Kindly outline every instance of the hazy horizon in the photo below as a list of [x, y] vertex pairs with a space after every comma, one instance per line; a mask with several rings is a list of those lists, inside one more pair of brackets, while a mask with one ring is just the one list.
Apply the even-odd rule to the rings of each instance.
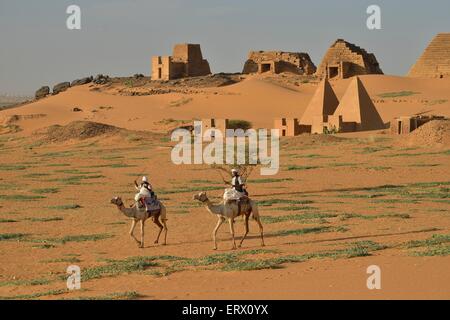
[[[450, 0], [435, 0], [432, 5], [424, 1], [351, 0], [333, 1], [317, 0], [313, 2], [288, 0], [275, 1], [199, 0], [186, 1], [178, 0], [155, 1], [135, 0], [126, 1], [114, 0], [41, 1], [31, 2], [22, 0], [12, 1], [0, 0], [0, 35], [3, 43], [0, 52], [0, 94], [32, 95], [40, 86], [47, 85], [51, 87], [57, 83], [100, 73], [116, 76], [128, 76], [137, 73], [150, 75], [150, 58], [154, 55], [170, 55], [174, 44], [187, 42], [201, 44], [204, 57], [209, 61], [213, 73], [241, 71], [249, 50], [274, 50], [307, 52], [318, 67], [328, 47], [338, 38], [343, 38], [375, 54], [385, 74], [405, 75], [435, 35], [440, 32], [450, 32]], [[72, 4], [80, 5], [82, 12], [82, 30], [68, 30], [66, 26], [66, 8]], [[368, 30], [366, 26], [366, 8], [372, 4], [380, 5], [382, 12], [382, 30]]]

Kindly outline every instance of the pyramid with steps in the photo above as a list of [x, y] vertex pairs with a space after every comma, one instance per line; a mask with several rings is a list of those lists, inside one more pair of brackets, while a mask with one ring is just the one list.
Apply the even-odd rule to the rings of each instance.
[[317, 70], [316, 75], [323, 79], [328, 76], [327, 68], [330, 66], [337, 65], [344, 63], [348, 65], [348, 70], [345, 70], [345, 78], [358, 75], [375, 74], [383, 74], [375, 55], [357, 46], [342, 39], [338, 39], [331, 46], [326, 53], [320, 65]]
[[370, 97], [361, 81], [358, 77], [355, 76], [341, 100], [339, 105], [334, 114], [336, 116], [342, 116], [343, 122], [352, 122], [356, 123], [356, 131], [363, 131], [385, 129], [384, 123]]
[[450, 77], [450, 33], [441, 33], [436, 35], [419, 59], [409, 72], [408, 76], [411, 77], [434, 78], [446, 78]]
[[300, 124], [305, 125], [312, 125], [315, 117], [321, 117], [331, 115], [334, 113], [339, 103], [338, 99], [335, 94], [328, 80], [324, 79], [318, 86], [315, 93], [313, 97], [300, 120]]

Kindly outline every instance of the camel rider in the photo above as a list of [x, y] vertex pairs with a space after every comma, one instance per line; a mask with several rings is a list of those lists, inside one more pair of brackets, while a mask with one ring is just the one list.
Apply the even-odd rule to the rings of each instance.
[[244, 187], [245, 187], [245, 184], [243, 183], [238, 171], [239, 170], [233, 169], [232, 170], [232, 179], [231, 184], [233, 189], [241, 193], [243, 193], [246, 195], [248, 195], [248, 193]]
[[140, 185], [139, 186], [135, 180], [134, 184], [135, 182], [135, 187], [138, 192], [138, 193], [135, 200], [139, 202], [145, 206], [147, 212], [149, 211], [148, 204], [148, 199], [154, 199], [155, 195], [152, 189], [152, 187], [148, 180], [149, 179], [145, 176], [144, 176]]

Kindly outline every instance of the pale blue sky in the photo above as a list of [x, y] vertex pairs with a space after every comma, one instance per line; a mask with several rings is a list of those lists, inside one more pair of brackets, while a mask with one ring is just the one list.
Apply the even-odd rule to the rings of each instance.
[[[149, 76], [151, 55], [170, 55], [173, 44], [180, 42], [201, 43], [204, 57], [209, 60], [213, 72], [236, 72], [241, 70], [249, 50], [279, 50], [308, 52], [317, 66], [320, 62], [326, 50], [335, 39], [343, 38], [375, 53], [385, 73], [402, 75], [406, 73], [435, 34], [439, 32], [450, 32], [450, 0], [316, 0], [312, 1], [296, 0], [73, 0], [0, 0], [0, 93], [32, 94], [40, 85], [52, 85], [59, 82], [99, 73], [121, 76], [143, 73]], [[82, 31], [71, 31], [66, 29], [66, 7], [71, 4], [78, 4], [82, 10]], [[378, 4], [382, 10], [382, 30], [372, 32], [366, 28], [366, 8], [371, 4]]]

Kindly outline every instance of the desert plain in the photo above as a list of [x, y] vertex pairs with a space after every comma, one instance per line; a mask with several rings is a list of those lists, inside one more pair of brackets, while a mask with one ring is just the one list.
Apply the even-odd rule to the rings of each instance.
[[[89, 84], [71, 88], [65, 92], [0, 112], [0, 299], [335, 299], [450, 298], [450, 133], [448, 125], [422, 127], [407, 135], [391, 135], [388, 130], [322, 135], [304, 135], [281, 138], [279, 174], [263, 178], [256, 169], [247, 181], [250, 197], [258, 203], [265, 234], [266, 246], [261, 248], [256, 223], [251, 223], [249, 236], [240, 249], [232, 250], [228, 227], [224, 225], [219, 232], [219, 248], [214, 252], [211, 234], [217, 219], [192, 197], [205, 190], [212, 201], [219, 202], [225, 187], [218, 172], [206, 165], [174, 165], [170, 158], [171, 147], [170, 131], [179, 126], [191, 124], [193, 120], [211, 117], [246, 120], [255, 128], [272, 128], [274, 117], [300, 118], [315, 91], [317, 83], [294, 75], [219, 75], [164, 82], [158, 85], [147, 79], [117, 78], [105, 85]], [[450, 117], [450, 79], [421, 79], [381, 75], [360, 76], [384, 122], [389, 123], [394, 117], [418, 114], [432, 114]], [[120, 195], [129, 206], [134, 196], [133, 180], [148, 176], [159, 198], [167, 206], [168, 245], [152, 244], [158, 230], [152, 222], [146, 222], [145, 248], [140, 249], [128, 234], [131, 222], [110, 203], [112, 197]], [[71, 264], [81, 267], [81, 289], [70, 291], [66, 289], [67, 269]], [[373, 264], [381, 268], [381, 290], [367, 289], [367, 268]], [[342, 97], [351, 79], [330, 81], [338, 97]], [[238, 240], [245, 228], [240, 217], [235, 223]]]

